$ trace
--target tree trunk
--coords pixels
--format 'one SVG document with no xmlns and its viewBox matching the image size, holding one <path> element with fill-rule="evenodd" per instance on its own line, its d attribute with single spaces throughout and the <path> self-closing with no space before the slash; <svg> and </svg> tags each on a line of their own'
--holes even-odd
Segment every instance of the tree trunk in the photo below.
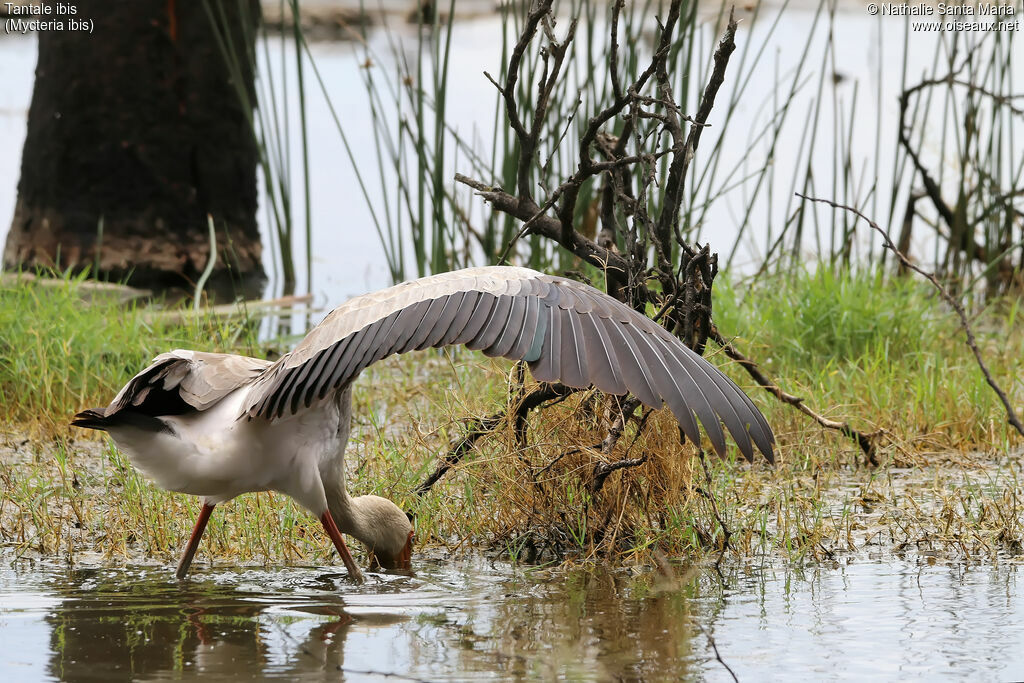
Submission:
<svg viewBox="0 0 1024 683">
<path fill-rule="evenodd" d="M 264 279 L 256 217 L 258 152 L 249 121 L 251 112 L 243 105 L 202 0 L 81 0 L 63 6 L 77 11 L 72 17 L 57 14 L 59 3 L 51 3 L 51 19 L 64 20 L 64 29 L 39 32 L 39 54 L 14 216 L 3 256 L 6 267 L 94 270 L 95 275 L 143 286 L 187 286 L 195 282 L 208 263 L 210 247 L 207 213 L 214 217 L 218 255 L 213 279 L 250 290 Z M 253 39 L 259 20 L 259 3 L 252 0 L 209 0 L 215 15 L 222 9 L 234 59 L 241 65 L 243 91 L 253 103 Z M 71 19 L 93 23 L 93 32 L 71 29 Z"/>
</svg>

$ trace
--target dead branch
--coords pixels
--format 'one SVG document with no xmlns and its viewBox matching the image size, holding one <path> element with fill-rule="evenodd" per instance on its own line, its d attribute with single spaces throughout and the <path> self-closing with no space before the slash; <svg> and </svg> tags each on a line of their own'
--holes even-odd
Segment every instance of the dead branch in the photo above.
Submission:
<svg viewBox="0 0 1024 683">
<path fill-rule="evenodd" d="M 723 337 L 716 326 L 712 325 L 710 338 L 721 347 L 728 357 L 737 362 L 744 368 L 757 384 L 781 401 L 796 408 L 807 415 L 824 428 L 838 431 L 856 442 L 872 466 L 877 467 L 880 463 L 877 456 L 877 450 L 874 440 L 882 434 L 881 430 L 866 434 L 855 429 L 846 422 L 831 420 L 818 413 L 806 405 L 805 399 L 785 392 L 773 381 L 764 374 L 757 363 L 746 357 L 730 342 Z"/>
<path fill-rule="evenodd" d="M 894 254 L 903 266 L 920 274 L 934 286 L 941 296 L 953 309 L 959 318 L 966 335 L 966 342 L 973 354 L 980 369 L 989 385 L 996 394 L 1004 406 L 1009 423 L 1024 437 L 1024 428 L 1017 416 L 1007 396 L 992 376 L 983 358 L 967 315 L 963 307 L 938 280 L 935 276 L 912 263 L 894 244 L 886 231 L 854 207 L 837 203 L 830 200 L 810 197 L 797 193 L 798 197 L 814 202 L 827 204 L 834 208 L 849 211 L 865 221 L 882 236 L 884 246 Z"/>
<path fill-rule="evenodd" d="M 640 401 L 632 396 L 616 402 L 618 415 L 608 429 L 607 435 L 600 444 L 595 445 L 595 451 L 598 447 L 605 457 L 609 457 L 612 453 L 629 421 L 635 417 L 634 412 L 640 405 Z M 626 468 L 637 467 L 647 462 L 648 453 L 638 458 L 624 458 L 615 462 L 599 462 L 594 466 L 588 487 L 593 495 L 601 490 L 608 476 L 614 471 Z M 626 455 L 638 439 L 648 418 L 652 411 L 646 410 L 640 419 L 633 442 L 627 450 Z"/>
<path fill-rule="evenodd" d="M 618 19 L 624 3 L 616 2 L 612 7 L 609 64 L 613 101 L 590 118 L 580 138 L 578 167 L 539 205 L 528 187 L 526 171 L 535 161 L 554 83 L 575 30 L 574 23 L 562 41 L 556 40 L 544 13 L 550 11 L 550 0 L 542 0 L 531 9 L 511 57 L 504 86 L 491 79 L 502 95 L 508 120 L 521 146 L 515 194 L 457 173 L 455 180 L 472 188 L 498 211 L 520 219 L 524 224 L 505 248 L 500 260 L 505 260 L 518 240 L 529 233 L 549 238 L 578 258 L 606 273 L 609 293 L 638 308 L 652 302 L 666 318 L 665 325 L 700 353 L 709 329 L 712 278 L 718 273 L 714 255 L 684 243 L 679 230 L 679 209 L 684 193 L 686 176 L 735 47 L 736 20 L 732 14 L 713 58 L 713 67 L 694 118 L 684 115 L 675 103 L 668 73 L 668 59 L 682 2 L 673 1 L 659 30 L 657 46 L 648 66 L 624 88 L 619 75 Z M 543 26 L 549 47 L 541 51 L 543 72 L 530 125 L 523 123 L 514 94 L 524 52 Z M 603 175 L 601 198 L 602 236 L 595 242 L 575 229 L 573 223 L 579 192 L 586 180 Z M 655 183 L 655 161 L 669 155 L 667 178 L 658 190 L 663 198 L 661 212 L 656 219 L 647 214 L 648 189 Z M 625 237 L 627 253 L 620 253 L 615 235 L 622 234 L 616 215 L 618 209 L 635 218 Z M 603 132 L 603 127 L 618 116 L 624 127 L 618 138 Z M 671 141 L 671 148 L 646 152 L 649 140 L 660 140 L 665 133 Z M 681 255 L 678 271 L 674 273 L 671 260 L 673 237 Z M 645 118 L 661 124 L 642 135 L 639 122 Z M 660 293 L 653 292 L 645 283 L 650 274 L 660 282 Z M 655 265 L 647 271 L 648 244 L 654 245 Z M 657 84 L 658 98 L 642 92 L 653 81 Z M 691 125 L 684 140 L 683 122 Z M 636 151 L 626 153 L 631 141 Z"/>
<path fill-rule="evenodd" d="M 910 193 L 904 215 L 898 246 L 899 251 L 909 256 L 910 251 L 913 226 L 913 219 L 916 213 L 916 203 L 925 197 L 925 193 L 919 191 Z M 897 274 L 901 276 L 906 275 L 908 271 L 901 263 L 897 270 Z"/>
<path fill-rule="evenodd" d="M 734 38 L 737 25 L 732 15 L 714 59 L 714 67 L 695 119 L 683 116 L 673 100 L 667 74 L 667 60 L 681 4 L 673 1 L 660 32 L 658 44 L 649 66 L 624 90 L 619 82 L 617 25 L 622 2 L 613 5 L 610 64 L 614 101 L 590 119 L 580 139 L 578 170 L 552 192 L 542 205 L 537 204 L 528 188 L 528 169 L 535 160 L 555 78 L 559 75 L 565 52 L 574 36 L 575 22 L 561 43 L 549 38 L 550 48 L 542 53 L 545 71 L 529 131 L 522 122 L 513 92 L 524 51 L 537 32 L 544 12 L 550 11 L 550 0 L 541 0 L 530 12 L 522 34 L 513 51 L 505 86 L 495 83 L 503 97 L 507 116 L 521 146 L 516 195 L 456 173 L 455 180 L 474 189 L 496 209 L 522 220 L 524 224 L 507 246 L 500 260 L 505 260 L 517 240 L 528 234 L 539 234 L 553 240 L 579 258 L 600 269 L 612 272 L 615 279 L 636 280 L 629 275 L 639 265 L 619 254 L 611 239 L 600 245 L 575 231 L 573 222 L 579 190 L 587 179 L 603 174 L 613 179 L 618 171 L 639 164 L 651 164 L 661 156 L 671 154 L 669 177 L 664 189 L 666 200 L 656 228 L 652 224 L 646 233 L 653 238 L 660 255 L 657 272 L 665 293 L 676 291 L 668 258 L 670 229 L 678 229 L 678 210 L 683 194 L 685 175 L 723 78 L 728 60 L 735 46 Z M 644 115 L 655 116 L 674 139 L 672 149 L 644 154 L 642 144 L 635 155 L 623 154 L 628 135 L 621 136 L 615 145 L 605 144 L 601 127 L 630 108 L 633 117 Z M 630 283 L 634 302 L 642 303 L 655 298 L 640 281 Z M 614 224 L 611 192 L 605 192 L 603 222 L 606 228 Z M 641 94 L 653 76 L 658 81 L 661 97 L 657 99 Z M 643 107 L 661 105 L 666 113 L 653 115 Z M 691 122 L 690 136 L 682 141 L 683 120 Z M 590 150 L 596 148 L 606 157 L 604 161 L 595 160 Z M 548 61 L 554 62 L 548 76 Z M 627 120 L 627 130 L 636 127 Z M 547 215 L 554 208 L 556 216 Z"/>
<path fill-rule="evenodd" d="M 606 456 L 611 454 L 629 420 L 633 415 L 636 408 L 640 406 L 640 401 L 634 397 L 630 396 L 621 402 L 616 418 L 609 428 L 607 436 L 600 445 L 601 452 Z"/>
<path fill-rule="evenodd" d="M 930 81 L 925 81 L 903 91 L 900 97 L 900 117 L 898 135 L 899 142 L 908 153 L 915 168 L 921 176 L 925 194 L 931 201 L 935 209 L 946 224 L 952 228 L 954 221 L 954 212 L 945 202 L 938 184 L 925 167 L 912 145 L 909 136 L 910 129 L 906 124 L 905 118 L 908 111 L 911 96 L 924 88 L 936 84 Z M 951 78 L 966 65 L 966 60 L 957 71 L 950 74 Z"/>
<path fill-rule="evenodd" d="M 956 259 L 962 253 L 972 260 L 988 265 L 992 257 L 988 249 L 974 238 L 973 233 L 977 225 L 989 215 L 991 208 L 973 220 L 969 222 L 966 212 L 967 193 L 959 197 L 955 205 L 948 204 L 942 196 L 939 184 L 924 165 L 910 139 L 911 128 L 907 125 L 906 119 L 912 96 L 928 88 L 939 86 L 961 87 L 984 96 L 999 106 L 1004 107 L 1014 116 L 1024 117 L 1024 110 L 1014 105 L 1011 101 L 1023 95 L 1001 95 L 958 76 L 971 61 L 966 58 L 961 65 L 942 78 L 925 79 L 903 91 L 900 96 L 900 114 L 898 134 L 899 143 L 906 150 L 915 169 L 921 178 L 924 188 L 921 194 L 929 200 L 948 230 L 947 239 L 954 249 Z M 913 204 L 919 196 L 915 193 L 907 210 L 913 210 Z M 1005 199 L 1000 197 L 996 203 Z M 977 130 L 972 125 L 971 130 Z M 901 238 L 900 246 L 904 244 Z"/>
<path fill-rule="evenodd" d="M 647 462 L 648 458 L 648 453 L 638 458 L 624 459 L 610 463 L 600 462 L 595 465 L 589 485 L 590 491 L 595 494 L 600 491 L 609 475 L 613 472 L 620 469 L 635 467 L 639 466 Z"/>
<path fill-rule="evenodd" d="M 718 92 L 725 79 L 725 72 L 730 58 L 735 49 L 735 35 L 738 25 L 735 19 L 733 6 L 730 10 L 729 18 L 726 29 L 713 56 L 714 67 L 704 90 L 697 114 L 694 118 L 687 138 L 683 146 L 683 153 L 674 157 L 670 166 L 665 201 L 666 208 L 659 220 L 659 232 L 667 243 L 669 230 L 678 225 L 678 211 L 682 200 L 686 173 L 695 155 L 701 135 L 711 112 Z M 664 70 L 664 63 L 660 63 L 659 80 L 661 88 L 668 91 L 667 100 L 675 106 L 671 96 L 668 74 Z M 670 131 L 683 132 L 678 122 L 681 116 L 676 108 L 674 118 L 669 126 Z M 682 238 L 677 236 L 678 242 L 683 243 Z"/>
<path fill-rule="evenodd" d="M 737 23 L 732 13 L 713 57 L 712 69 L 694 117 L 685 115 L 674 100 L 669 61 L 682 5 L 681 0 L 673 0 L 659 25 L 651 59 L 626 83 L 620 73 L 618 26 L 624 0 L 617 0 L 611 8 L 609 70 L 612 100 L 589 117 L 579 134 L 578 159 L 575 171 L 540 198 L 529 184 L 533 167 L 542 167 L 540 157 L 546 118 L 554 108 L 551 99 L 576 27 L 573 22 L 562 40 L 554 34 L 550 0 L 539 0 L 530 10 L 508 64 L 503 85 L 487 75 L 500 92 L 509 125 L 520 147 L 515 188 L 504 188 L 456 173 L 455 180 L 471 188 L 496 210 L 523 222 L 504 250 L 503 262 L 523 235 L 539 235 L 551 240 L 580 260 L 604 272 L 609 293 L 640 311 L 652 303 L 662 324 L 700 354 L 711 330 L 711 289 L 717 270 L 717 256 L 708 249 L 689 245 L 683 239 L 679 224 L 687 175 L 734 50 Z M 639 402 L 627 397 L 599 445 L 606 461 L 595 464 L 588 486 L 596 494 L 613 471 L 643 465 L 648 456 L 607 462 Z M 601 183 L 599 216 L 602 230 L 594 240 L 574 225 L 581 189 L 591 179 Z M 533 41 L 540 40 L 539 71 L 533 108 L 523 107 L 516 97 L 526 50 Z M 471 447 L 481 430 L 487 431 L 506 417 L 503 412 L 477 422 L 465 439 Z M 453 448 L 445 462 L 461 459 L 464 449 L 461 443 Z M 530 110 L 532 119 L 525 121 L 523 112 Z M 654 262 L 647 264 L 653 246 Z M 650 200 L 660 196 L 660 206 Z M 545 468 L 564 457 L 564 452 Z"/>
<path fill-rule="evenodd" d="M 531 222 L 531 234 L 538 234 L 556 241 L 576 256 L 589 263 L 598 267 L 627 272 L 628 264 L 625 258 L 613 250 L 602 247 L 578 232 L 574 231 L 563 241 L 561 224 L 557 219 L 542 212 L 540 207 L 532 200 L 511 195 L 500 188 L 490 186 L 459 173 L 455 173 L 455 180 L 476 190 L 480 197 L 491 204 L 495 209 L 525 222 Z"/>
<path fill-rule="evenodd" d="M 525 424 L 528 413 L 549 401 L 566 397 L 580 390 L 560 384 L 549 384 L 545 383 L 518 401 L 510 404 L 504 409 L 486 417 L 476 419 L 471 423 L 467 432 L 457 443 L 452 445 L 444 459 L 438 466 L 414 491 L 419 496 L 426 494 L 449 470 L 460 462 L 467 453 L 471 451 L 480 438 L 492 432 L 507 419 L 511 410 L 514 428 L 519 432 Z"/>
</svg>

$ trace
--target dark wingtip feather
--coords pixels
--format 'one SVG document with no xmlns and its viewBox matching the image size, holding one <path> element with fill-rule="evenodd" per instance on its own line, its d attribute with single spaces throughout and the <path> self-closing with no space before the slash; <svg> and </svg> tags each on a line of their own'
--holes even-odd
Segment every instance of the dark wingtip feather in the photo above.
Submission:
<svg viewBox="0 0 1024 683">
<path fill-rule="evenodd" d="M 105 408 L 95 408 L 85 410 L 76 414 L 70 424 L 72 426 L 89 429 L 101 430 L 106 431 L 109 425 L 109 422 L 105 414 Z"/>
</svg>

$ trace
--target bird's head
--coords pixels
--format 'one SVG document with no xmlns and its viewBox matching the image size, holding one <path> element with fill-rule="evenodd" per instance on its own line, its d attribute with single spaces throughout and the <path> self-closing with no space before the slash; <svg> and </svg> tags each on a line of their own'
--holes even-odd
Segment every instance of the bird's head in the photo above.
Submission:
<svg viewBox="0 0 1024 683">
<path fill-rule="evenodd" d="M 408 569 L 411 565 L 411 556 L 414 537 L 414 530 L 409 516 L 390 500 L 378 496 L 367 495 L 354 498 L 353 502 L 360 512 L 360 533 L 353 534 L 368 547 L 371 559 L 371 566 L 377 566 L 387 569 Z"/>
</svg>

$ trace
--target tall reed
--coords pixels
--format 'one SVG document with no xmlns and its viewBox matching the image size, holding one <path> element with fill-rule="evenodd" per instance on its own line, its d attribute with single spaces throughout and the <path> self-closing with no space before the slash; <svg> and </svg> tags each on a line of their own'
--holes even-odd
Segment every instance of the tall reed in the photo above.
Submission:
<svg viewBox="0 0 1024 683">
<path fill-rule="evenodd" d="M 881 21 L 869 41 L 879 60 L 872 87 L 845 78 L 840 19 L 835 2 L 824 0 L 812 11 L 794 9 L 787 0 L 777 8 L 760 3 L 750 6 L 721 98 L 690 173 L 678 226 L 682 235 L 724 254 L 724 266 L 750 275 L 790 269 L 811 260 L 821 266 L 872 266 L 889 262 L 878 241 L 843 212 L 805 204 L 794 193 L 823 196 L 869 211 L 910 254 L 960 282 L 961 291 L 1003 292 L 1021 284 L 1024 242 L 1016 201 L 1024 173 L 1024 144 L 1014 130 L 1022 117 L 1013 32 L 946 33 L 933 40 L 903 20 Z M 238 94 L 253 112 L 251 128 L 259 143 L 268 220 L 274 228 L 272 246 L 286 291 L 295 288 L 297 249 L 304 242 L 307 283 L 311 277 L 314 236 L 310 218 L 307 100 L 313 87 L 325 97 L 381 242 L 392 280 L 500 259 L 519 227 L 517 220 L 486 207 L 452 179 L 458 171 L 507 189 L 514 186 L 519 147 L 507 124 L 499 93 L 495 92 L 493 118 L 479 122 L 480 137 L 471 137 L 450 123 L 460 105 L 450 73 L 460 31 L 479 30 L 457 18 L 454 1 L 432 13 L 419 13 L 411 44 L 390 28 L 360 26 L 365 104 L 371 111 L 374 158 L 355 158 L 343 120 L 303 35 L 296 0 L 280 0 L 280 13 L 291 16 L 291 29 L 280 35 L 237 35 L 225 27 L 222 7 L 203 0 L 233 74 L 257 70 L 256 92 L 239 87 Z M 550 118 L 530 183 L 548 193 L 575 170 L 580 132 L 612 96 L 608 61 L 610 8 L 584 0 L 562 0 L 557 8 L 561 26 L 578 19 L 581 34 L 569 53 L 549 106 L 560 115 Z M 725 11 L 710 20 L 691 2 L 685 6 L 671 47 L 670 70 L 674 95 L 685 113 L 696 107 Z M 653 48 L 648 37 L 665 5 L 651 1 L 627 4 L 620 25 L 620 76 L 628 81 Z M 541 269 L 569 270 L 578 264 L 553 242 L 532 235 L 515 246 L 512 259 Z M 480 68 L 504 83 L 510 52 L 530 7 L 521 2 L 501 6 L 500 57 Z M 540 52 L 528 50 L 516 93 L 527 117 L 543 72 Z M 584 234 L 595 229 L 596 188 L 590 180 L 581 187 L 576 223 Z M 253 44 L 250 63 L 231 62 L 233 39 Z M 926 74 L 910 73 L 921 44 L 933 45 Z M 388 49 L 378 54 L 369 32 L 384 31 Z M 621 134 L 621 122 L 606 127 L 609 135 Z M 899 113 L 890 106 L 895 86 Z M 652 187 L 655 209 L 661 195 Z"/>
<path fill-rule="evenodd" d="M 1013 35 L 980 38 L 954 33 L 939 40 L 928 85 L 912 82 L 907 72 L 908 52 L 921 35 L 908 29 L 893 47 L 894 33 L 878 31 L 873 42 L 879 54 L 900 53 L 879 66 L 874 99 L 885 96 L 895 75 L 909 93 L 905 120 L 893 131 L 882 101 L 870 112 L 862 83 L 845 80 L 835 38 L 840 21 L 835 4 L 824 0 L 813 13 L 799 15 L 809 28 L 800 44 L 788 44 L 789 62 L 771 53 L 796 11 L 786 2 L 778 8 L 755 4 L 728 76 L 725 101 L 720 104 L 692 170 L 680 220 L 680 231 L 697 241 L 711 240 L 713 249 L 726 255 L 725 264 L 753 273 L 801 265 L 809 259 L 821 264 L 872 266 L 885 260 L 884 252 L 843 213 L 804 206 L 794 192 L 823 196 L 874 211 L 878 222 L 900 231 L 924 172 L 938 174 L 952 214 L 964 213 L 964 220 L 925 239 L 936 246 L 931 258 L 955 277 L 992 279 L 1020 269 L 1019 229 L 1014 224 L 1012 198 L 1021 183 L 1021 145 L 1011 126 L 1020 113 L 1014 105 Z M 418 26 L 411 62 L 396 35 L 389 34 L 390 55 L 375 54 L 367 41 L 363 47 L 366 63 L 388 67 L 363 70 L 367 101 L 373 112 L 376 164 L 361 158 L 354 167 L 364 182 L 379 184 L 383 210 L 378 227 L 394 279 L 481 262 L 496 262 L 517 229 L 514 219 L 483 207 L 451 180 L 456 171 L 490 179 L 494 186 L 511 188 L 519 149 L 506 124 L 500 96 L 495 92 L 495 114 L 483 141 L 471 140 L 447 123 L 448 112 L 459 104 L 449 96 L 453 33 L 470 28 L 457 25 L 452 6 L 446 16 Z M 569 54 L 550 106 L 559 112 L 543 136 L 542 164 L 531 170 L 531 183 L 549 190 L 574 171 L 579 135 L 592 115 L 609 101 L 607 7 L 575 0 L 560 3 L 560 24 L 579 19 L 582 34 Z M 671 53 L 672 86 L 681 107 L 694 109 L 724 15 L 708 23 L 690 3 L 683 13 Z M 650 2 L 628 4 L 621 25 L 621 78 L 628 80 L 651 49 L 647 36 L 663 6 Z M 503 83 L 510 51 L 529 7 L 513 2 L 502 7 L 501 59 L 482 68 Z M 573 260 L 552 243 L 533 237 L 517 247 L 517 260 L 538 268 L 573 268 Z M 542 74 L 540 53 L 529 51 L 516 89 L 527 117 Z M 579 229 L 591 230 L 594 186 L 581 188 Z M 915 167 L 902 137 L 913 147 L 940 147 L 935 161 Z M 936 215 L 922 204 L 910 213 L 912 226 L 930 231 Z M 769 78 L 773 86 L 766 100 L 752 100 L 756 86 Z M 944 169 L 952 157 L 961 173 L 953 180 Z M 861 119 L 874 119 L 874 132 L 865 137 Z M 725 218 L 732 219 L 731 235 L 720 228 Z M 746 110 L 761 111 L 752 127 Z M 941 79 L 956 68 L 957 82 Z M 880 161 L 891 156 L 894 161 L 888 171 Z"/>
<path fill-rule="evenodd" d="M 279 0 L 280 16 L 291 15 L 293 30 L 291 36 L 271 36 L 262 23 L 257 33 L 251 30 L 252 22 L 243 20 L 239 26 L 230 21 L 222 3 L 203 0 L 203 4 L 238 97 L 247 113 L 250 130 L 257 143 L 268 226 L 271 231 L 271 271 L 277 281 L 279 273 L 283 294 L 294 294 L 297 283 L 295 248 L 299 236 L 295 206 L 300 200 L 304 219 L 302 236 L 305 246 L 305 280 L 308 286 L 311 280 L 313 238 L 312 234 L 308 120 L 306 108 L 307 90 L 303 52 L 296 48 L 303 40 L 297 0 Z M 301 156 L 300 178 L 294 178 L 292 167 L 293 125 L 297 126 Z M 261 10 L 250 0 L 232 0 L 237 3 L 239 16 L 244 18 Z M 298 103 L 298 122 L 292 124 L 290 108 L 293 97 Z M 232 48 L 237 41 L 247 48 L 238 53 Z M 255 88 L 249 89 L 250 75 L 255 75 Z M 270 53 L 277 50 L 276 58 Z"/>
</svg>

